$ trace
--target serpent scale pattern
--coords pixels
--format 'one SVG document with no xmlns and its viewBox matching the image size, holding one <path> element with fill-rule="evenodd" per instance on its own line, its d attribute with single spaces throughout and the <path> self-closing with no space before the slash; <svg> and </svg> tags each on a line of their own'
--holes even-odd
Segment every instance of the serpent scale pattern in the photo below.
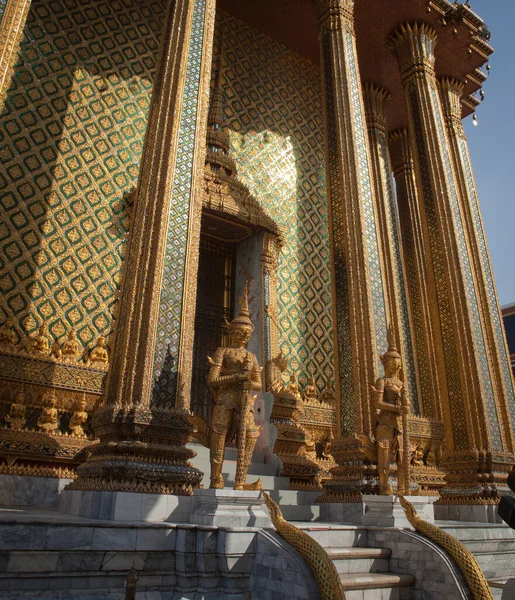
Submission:
<svg viewBox="0 0 515 600">
<path fill-rule="evenodd" d="M 474 600 L 494 600 L 484 574 L 474 556 L 463 543 L 445 531 L 436 526 L 425 521 L 419 517 L 413 505 L 402 496 L 398 495 L 399 499 L 408 520 L 418 533 L 428 538 L 449 554 L 460 570 Z"/>
<path fill-rule="evenodd" d="M 285 520 L 279 507 L 266 492 L 263 492 L 272 522 L 278 534 L 302 556 L 314 574 L 319 591 L 321 600 L 345 600 L 345 595 L 342 588 L 339 575 L 333 562 L 322 546 L 307 534 Z"/>
</svg>

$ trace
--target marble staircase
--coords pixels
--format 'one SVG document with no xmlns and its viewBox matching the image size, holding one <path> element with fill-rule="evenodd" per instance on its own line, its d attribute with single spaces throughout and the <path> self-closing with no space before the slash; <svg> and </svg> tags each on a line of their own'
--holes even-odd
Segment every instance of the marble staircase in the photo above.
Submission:
<svg viewBox="0 0 515 600">
<path fill-rule="evenodd" d="M 474 555 L 486 576 L 489 583 L 495 600 L 500 600 L 505 584 L 510 578 L 515 577 L 515 531 L 504 524 L 490 524 L 467 522 L 440 521 L 436 524 L 461 541 Z"/>
<path fill-rule="evenodd" d="M 368 546 L 368 528 L 360 526 L 351 526 L 332 524 L 296 523 L 299 527 L 320 543 L 331 558 L 337 569 L 347 600 L 412 600 L 412 586 L 415 582 L 415 577 L 408 573 L 395 573 L 390 570 L 391 549 L 385 548 L 377 548 Z"/>
</svg>

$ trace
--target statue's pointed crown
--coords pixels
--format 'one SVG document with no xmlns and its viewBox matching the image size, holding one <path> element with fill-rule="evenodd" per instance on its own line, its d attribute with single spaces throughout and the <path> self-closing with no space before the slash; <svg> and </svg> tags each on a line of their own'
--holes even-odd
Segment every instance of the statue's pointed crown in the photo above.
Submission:
<svg viewBox="0 0 515 600">
<path fill-rule="evenodd" d="M 238 301 L 240 309 L 237 315 L 231 322 L 230 326 L 239 325 L 244 325 L 249 327 L 254 328 L 254 326 L 250 317 L 249 309 L 248 304 L 248 295 L 249 285 L 248 280 L 245 284 L 242 295 Z"/>
<path fill-rule="evenodd" d="M 388 326 L 387 338 L 388 344 L 388 348 L 387 352 L 380 357 L 382 363 L 389 358 L 402 358 L 398 351 L 396 346 L 394 333 L 392 325 Z"/>
</svg>

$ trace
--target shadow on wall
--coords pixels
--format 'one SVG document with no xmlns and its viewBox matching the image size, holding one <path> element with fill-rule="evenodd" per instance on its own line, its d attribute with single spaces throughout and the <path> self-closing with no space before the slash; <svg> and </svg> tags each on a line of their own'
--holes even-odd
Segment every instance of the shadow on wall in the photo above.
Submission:
<svg viewBox="0 0 515 600">
<path fill-rule="evenodd" d="M 6 284 L 0 305 L 0 321 L 8 315 L 20 323 L 19 337 L 32 333 L 41 322 L 46 321 L 52 338 L 60 338 L 74 326 L 82 345 L 90 344 L 101 334 L 109 333 L 128 222 L 127 207 L 122 194 L 131 188 L 137 179 L 164 9 L 161 0 L 127 0 L 122 3 L 99 0 L 69 0 L 65 3 L 34 0 L 30 10 L 19 57 L 4 110 L 0 116 L 0 150 L 4 169 L 0 181 L 0 197 L 5 216 L 1 250 L 8 260 L 0 265 L 0 277 Z"/>
<path fill-rule="evenodd" d="M 306 384 L 308 375 L 314 375 L 320 390 L 333 378 L 332 326 L 327 205 L 325 183 L 325 153 L 319 68 L 301 56 L 228 14 L 221 11 L 215 38 L 215 58 L 218 54 L 220 26 L 224 28 L 224 75 L 223 88 L 225 113 L 229 128 L 233 155 L 238 166 L 239 176 L 278 225 L 285 229 L 286 243 L 280 260 L 278 297 L 280 329 L 283 335 L 281 342 L 290 359 L 290 368 L 299 374 L 302 386 Z"/>
</svg>

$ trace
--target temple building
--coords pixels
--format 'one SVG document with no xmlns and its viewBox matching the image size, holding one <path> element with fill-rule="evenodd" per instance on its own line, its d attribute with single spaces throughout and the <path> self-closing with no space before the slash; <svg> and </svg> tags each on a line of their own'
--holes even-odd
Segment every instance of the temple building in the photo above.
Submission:
<svg viewBox="0 0 515 600">
<path fill-rule="evenodd" d="M 515 400 L 513 374 L 462 120 L 476 112 L 493 52 L 488 27 L 470 4 L 441 0 L 0 0 L 0 553 L 0 598 L 76 598 L 143 598 L 144 591 L 163 599 L 333 599 L 500 598 L 507 579 L 514 575 L 515 535 L 497 516 L 496 508 L 515 463 Z"/>
</svg>

